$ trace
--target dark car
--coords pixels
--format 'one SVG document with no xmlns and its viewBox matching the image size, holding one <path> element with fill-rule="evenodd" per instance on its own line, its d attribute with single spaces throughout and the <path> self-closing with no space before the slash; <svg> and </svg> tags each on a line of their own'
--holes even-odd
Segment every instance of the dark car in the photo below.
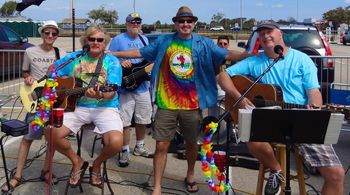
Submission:
<svg viewBox="0 0 350 195">
<path fill-rule="evenodd" d="M 350 31 L 346 31 L 348 32 L 345 32 L 342 38 L 342 42 L 345 46 L 347 43 L 350 43 Z"/>
<path fill-rule="evenodd" d="M 35 45 L 28 43 L 28 39 L 20 37 L 17 33 L 10 28 L 6 26 L 2 25 L 0 25 L 0 78 L 4 75 L 20 75 L 24 52 L 22 51 Z"/>
<path fill-rule="evenodd" d="M 291 25 L 285 26 L 281 25 L 280 28 L 283 33 L 283 38 L 286 45 L 293 48 L 305 53 L 310 56 L 333 56 L 329 45 L 321 31 L 320 31 L 315 27 L 311 25 Z M 326 102 L 328 94 L 329 85 L 334 81 L 334 74 L 333 61 L 330 59 L 318 57 L 312 58 L 318 69 L 318 79 L 322 87 L 322 93 L 324 102 Z M 245 48 L 248 53 L 257 54 L 261 48 L 258 38 L 258 35 L 256 31 L 253 31 L 247 43 L 243 42 L 239 42 L 237 46 Z"/>
</svg>

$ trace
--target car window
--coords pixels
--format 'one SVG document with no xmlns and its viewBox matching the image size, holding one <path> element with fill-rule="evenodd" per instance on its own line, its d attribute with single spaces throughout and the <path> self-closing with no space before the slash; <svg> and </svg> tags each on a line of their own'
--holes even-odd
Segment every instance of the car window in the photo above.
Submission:
<svg viewBox="0 0 350 195">
<path fill-rule="evenodd" d="M 4 32 L 8 38 L 9 41 L 12 42 L 20 42 L 20 37 L 12 31 L 8 29 L 3 29 Z"/>
<path fill-rule="evenodd" d="M 283 37 L 286 44 L 286 45 L 294 48 L 303 47 L 308 47 L 316 49 L 320 49 L 324 47 L 322 42 L 321 38 L 316 30 L 298 30 L 286 29 L 288 30 L 283 29 Z"/>
</svg>

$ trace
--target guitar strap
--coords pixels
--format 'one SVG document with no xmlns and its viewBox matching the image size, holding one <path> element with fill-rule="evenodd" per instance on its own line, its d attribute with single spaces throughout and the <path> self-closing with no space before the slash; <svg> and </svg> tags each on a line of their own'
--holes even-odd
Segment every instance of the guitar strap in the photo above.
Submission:
<svg viewBox="0 0 350 195">
<path fill-rule="evenodd" d="M 139 37 L 144 46 L 148 46 L 147 45 L 145 41 L 141 35 L 139 33 L 138 35 Z"/>
<path fill-rule="evenodd" d="M 57 47 L 53 47 L 55 52 L 56 60 L 60 59 L 60 52 L 58 48 Z"/>
<path fill-rule="evenodd" d="M 98 60 L 98 62 L 94 73 L 92 79 L 91 79 L 89 84 L 88 87 L 93 87 L 96 83 L 98 81 L 98 77 L 101 71 L 102 65 L 103 65 L 103 61 L 105 54 L 103 54 Z"/>
</svg>

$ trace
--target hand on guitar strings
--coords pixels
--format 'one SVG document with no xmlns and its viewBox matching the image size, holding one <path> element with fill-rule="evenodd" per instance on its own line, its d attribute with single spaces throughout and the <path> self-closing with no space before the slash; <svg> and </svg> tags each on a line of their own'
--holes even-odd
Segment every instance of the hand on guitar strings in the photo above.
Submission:
<svg viewBox="0 0 350 195">
<path fill-rule="evenodd" d="M 244 98 L 240 103 L 240 106 L 238 107 L 246 109 L 251 110 L 255 108 L 255 106 L 248 98 Z"/>
<path fill-rule="evenodd" d="M 34 78 L 33 77 L 29 75 L 30 76 L 28 76 L 24 79 L 24 83 L 27 85 L 29 85 L 29 86 L 33 84 L 34 80 Z"/>
<path fill-rule="evenodd" d="M 101 99 L 102 95 L 103 96 L 101 91 L 99 91 L 99 85 L 96 85 L 94 88 L 90 88 L 86 90 L 85 95 L 85 96 L 96 99 Z"/>
</svg>

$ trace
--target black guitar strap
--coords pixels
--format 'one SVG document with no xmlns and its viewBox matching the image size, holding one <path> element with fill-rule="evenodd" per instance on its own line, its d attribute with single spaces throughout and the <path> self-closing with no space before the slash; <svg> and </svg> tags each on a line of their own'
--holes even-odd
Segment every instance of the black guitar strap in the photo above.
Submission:
<svg viewBox="0 0 350 195">
<path fill-rule="evenodd" d="M 57 47 L 53 47 L 55 52 L 56 60 L 60 59 L 60 52 L 58 48 Z"/>
<path fill-rule="evenodd" d="M 99 74 L 100 74 L 103 63 L 103 61 L 105 54 L 103 54 L 98 60 L 98 61 L 95 71 L 91 80 L 90 81 L 89 85 L 87 86 L 92 87 L 96 84 L 96 83 L 98 80 Z"/>
<path fill-rule="evenodd" d="M 139 37 L 144 46 L 148 46 L 147 45 L 145 41 L 141 35 L 139 33 L 138 35 Z"/>
</svg>

